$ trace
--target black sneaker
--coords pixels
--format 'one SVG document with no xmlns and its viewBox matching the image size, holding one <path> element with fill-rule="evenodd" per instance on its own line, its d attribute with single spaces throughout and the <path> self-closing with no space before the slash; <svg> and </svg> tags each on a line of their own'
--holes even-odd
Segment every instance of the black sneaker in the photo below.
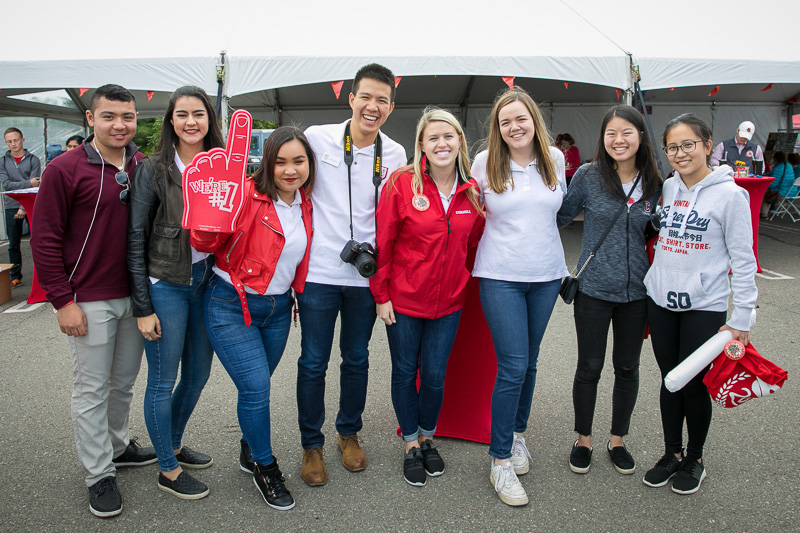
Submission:
<svg viewBox="0 0 800 533">
<path fill-rule="evenodd" d="M 278 510 L 289 510 L 295 507 L 295 502 L 292 496 L 284 484 L 285 480 L 278 466 L 277 460 L 273 459 L 272 463 L 265 465 L 255 464 L 253 478 L 256 486 L 267 504 L 271 507 Z"/>
<path fill-rule="evenodd" d="M 569 466 L 572 471 L 579 474 L 584 474 L 588 472 L 590 468 L 592 453 L 593 452 L 592 448 L 582 446 L 578 446 L 578 440 L 576 440 L 573 445 L 570 455 Z"/>
<path fill-rule="evenodd" d="M 246 441 L 242 440 L 240 442 L 241 446 L 240 457 L 240 469 L 246 473 L 253 474 L 255 470 L 255 463 L 252 457 L 251 451 Z"/>
<path fill-rule="evenodd" d="M 137 438 L 132 438 L 123 453 L 113 459 L 113 463 L 116 468 L 127 467 L 132 467 L 149 465 L 157 462 L 157 457 L 153 447 L 144 448 L 138 445 Z"/>
<path fill-rule="evenodd" d="M 679 470 L 682 461 L 676 458 L 674 454 L 668 452 L 657 462 L 655 466 L 646 473 L 643 479 L 643 483 L 648 486 L 656 488 L 664 486 Z"/>
<path fill-rule="evenodd" d="M 420 447 L 423 458 L 424 469 L 427 475 L 427 476 L 436 477 L 442 475 L 445 469 L 445 465 L 443 460 L 438 452 L 437 448 L 433 446 L 431 440 L 426 440 L 422 442 Z"/>
<path fill-rule="evenodd" d="M 210 467 L 213 463 L 213 459 L 208 455 L 192 450 L 188 446 L 183 446 L 180 453 L 176 454 L 176 458 L 181 466 L 184 468 L 193 469 L 202 469 Z"/>
<path fill-rule="evenodd" d="M 624 445 L 610 448 L 610 441 L 607 446 L 607 450 L 615 468 L 619 473 L 629 475 L 634 473 L 635 469 L 635 461 Z"/>
<path fill-rule="evenodd" d="M 414 486 L 424 486 L 426 483 L 427 477 L 424 465 L 424 459 L 420 448 L 416 447 L 413 447 L 405 454 L 404 459 L 403 472 L 406 482 Z"/>
<path fill-rule="evenodd" d="M 207 486 L 184 471 L 183 470 L 174 481 L 169 480 L 163 473 L 159 473 L 158 484 L 158 488 L 163 491 L 167 492 L 181 499 L 188 500 L 196 500 L 206 497 L 210 492 Z"/>
<path fill-rule="evenodd" d="M 94 515 L 103 518 L 113 517 L 119 515 L 122 511 L 122 500 L 121 495 L 117 487 L 115 476 L 107 476 L 88 488 L 90 497 L 89 504 L 90 512 Z"/>
<path fill-rule="evenodd" d="M 698 462 L 695 458 L 688 457 L 683 460 L 680 468 L 673 482 L 672 487 L 673 492 L 685 495 L 692 494 L 698 491 L 702 482 L 706 477 L 706 473 L 703 462 Z"/>
</svg>

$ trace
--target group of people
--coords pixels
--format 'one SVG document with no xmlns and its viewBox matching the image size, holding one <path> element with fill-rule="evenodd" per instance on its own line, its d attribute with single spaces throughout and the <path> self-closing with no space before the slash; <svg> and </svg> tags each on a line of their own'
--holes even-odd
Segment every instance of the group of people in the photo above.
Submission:
<svg viewBox="0 0 800 533">
<path fill-rule="evenodd" d="M 302 451 L 300 475 L 309 486 L 325 485 L 325 381 L 337 320 L 340 316 L 340 383 L 335 427 L 342 466 L 352 473 L 366 469 L 367 459 L 359 441 L 367 388 L 370 339 L 377 316 L 385 323 L 392 363 L 391 397 L 402 435 L 402 470 L 405 481 L 416 487 L 445 472 L 445 461 L 433 441 L 444 396 L 445 374 L 470 276 L 479 278 L 480 300 L 496 352 L 497 374 L 491 400 L 490 481 L 501 500 L 512 507 L 529 503 L 518 477 L 531 469 L 525 438 L 537 374 L 539 348 L 567 268 L 558 229 L 585 211 L 580 289 L 574 303 L 579 356 L 573 389 L 576 439 L 568 460 L 574 473 L 588 473 L 592 454 L 592 421 L 608 331 L 613 325 L 613 420 L 607 450 L 619 473 L 633 474 L 636 464 L 624 444 L 638 392 L 640 351 L 648 323 L 659 367 L 664 375 L 719 329 L 730 328 L 735 338 L 748 342 L 749 314 L 756 302 L 755 269 L 746 192 L 734 185 L 730 167 L 710 171 L 711 138 L 708 126 L 691 114 L 670 121 L 662 140 L 676 176 L 662 184 L 641 114 L 629 106 L 616 106 L 604 117 L 593 161 L 579 168 L 567 189 L 564 154 L 553 144 L 538 106 L 522 88 L 506 89 L 493 104 L 485 147 L 470 163 L 464 130 L 454 115 L 439 108 L 426 108 L 417 126 L 412 164 L 407 165 L 405 149 L 379 130 L 394 109 L 395 77 L 386 67 L 371 63 L 356 73 L 349 99 L 353 117 L 342 123 L 307 128 L 279 127 L 267 138 L 261 167 L 246 181 L 243 204 L 233 231 L 217 232 L 183 229 L 182 172 L 198 153 L 224 146 L 216 115 L 206 92 L 191 86 L 179 88 L 170 99 L 157 152 L 145 159 L 131 142 L 136 128 L 136 106 L 131 92 L 111 84 L 95 90 L 86 119 L 95 131 L 80 147 L 55 159 L 47 168 L 39 194 L 32 248 L 40 278 L 69 342 L 74 368 L 72 415 L 78 456 L 87 473 L 91 512 L 102 518 L 119 514 L 123 508 L 115 468 L 159 462 L 158 488 L 185 500 L 208 496 L 210 488 L 186 471 L 211 467 L 214 459 L 183 444 L 183 433 L 209 375 L 214 352 L 238 389 L 237 412 L 242 433 L 240 463 L 269 507 L 285 511 L 296 505 L 271 447 L 270 378 L 284 353 L 296 298 L 302 332 L 297 378 L 297 402 Z M 701 455 L 712 411 L 700 374 L 680 392 L 660 391 L 666 454 L 643 478 L 648 486 L 662 486 L 676 474 L 673 491 L 694 493 L 706 475 Z M 143 349 L 148 362 L 144 417 L 154 448 L 143 448 L 128 436 L 129 404 Z M 644 235 L 658 212 L 655 262 L 649 267 Z M 733 263 L 734 311 L 727 322 L 728 268 Z M 690 432 L 685 455 L 681 439 L 684 419 Z M 466 258 L 477 247 L 474 267 Z"/>
</svg>

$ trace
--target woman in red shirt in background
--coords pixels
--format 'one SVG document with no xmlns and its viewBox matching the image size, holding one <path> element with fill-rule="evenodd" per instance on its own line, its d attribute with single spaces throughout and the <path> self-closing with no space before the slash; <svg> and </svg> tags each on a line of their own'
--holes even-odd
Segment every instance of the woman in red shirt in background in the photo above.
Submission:
<svg viewBox="0 0 800 533">
<path fill-rule="evenodd" d="M 469 174 L 470 165 L 465 137 L 461 125 L 451 113 L 437 108 L 427 108 L 418 124 L 413 165 L 397 171 L 384 188 L 377 209 L 377 274 L 369 281 L 377 306 L 377 313 L 386 325 L 392 364 L 392 400 L 405 444 L 403 473 L 406 481 L 413 486 L 425 486 L 427 476 L 440 476 L 444 470 L 444 462 L 432 442 L 444 396 L 444 385 L 447 363 L 456 335 L 470 273 L 466 265 L 467 249 L 476 246 L 482 232 L 484 220 L 475 185 Z M 418 370 L 420 375 L 419 392 L 416 385 Z"/>
<path fill-rule="evenodd" d="M 557 143 L 557 147 L 564 153 L 565 159 L 565 174 L 568 185 L 580 166 L 580 157 L 578 148 L 574 144 L 575 142 L 573 137 L 568 133 L 564 133 L 559 136 Z"/>
</svg>

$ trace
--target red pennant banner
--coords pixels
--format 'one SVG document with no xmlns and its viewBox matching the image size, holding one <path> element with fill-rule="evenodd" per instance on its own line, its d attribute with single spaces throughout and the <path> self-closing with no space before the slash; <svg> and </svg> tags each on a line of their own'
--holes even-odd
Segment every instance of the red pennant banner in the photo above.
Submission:
<svg viewBox="0 0 800 533">
<path fill-rule="evenodd" d="M 774 84 L 772 83 L 769 84 L 760 90 L 760 92 L 768 91 L 769 90 L 773 88 Z"/>
<path fill-rule="evenodd" d="M 148 102 L 150 102 L 155 93 L 155 91 L 147 91 L 147 98 Z"/>
<path fill-rule="evenodd" d="M 718 93 L 720 89 L 721 85 L 716 85 L 708 95 L 708 96 L 712 96 Z"/>
<path fill-rule="evenodd" d="M 79 91 L 79 97 L 84 95 L 84 94 L 90 90 L 90 88 L 80 88 Z"/>
<path fill-rule="evenodd" d="M 335 82 L 331 82 L 331 86 L 335 95 L 335 96 L 338 101 L 341 91 L 344 82 L 342 81 L 333 81 Z"/>
<path fill-rule="evenodd" d="M 565 89 L 568 89 L 568 86 L 569 82 L 565 81 L 563 82 Z"/>
<path fill-rule="evenodd" d="M 395 87 L 396 89 L 402 79 L 402 77 L 400 76 L 396 76 L 395 79 Z"/>
<path fill-rule="evenodd" d="M 676 89 L 672 88 L 667 89 L 670 91 L 674 91 Z"/>
<path fill-rule="evenodd" d="M 621 90 L 618 88 L 615 89 L 616 95 L 616 99 L 619 100 L 621 95 Z"/>
<path fill-rule="evenodd" d="M 502 79 L 505 84 L 510 88 L 514 88 L 514 84 L 515 76 L 503 76 Z"/>
</svg>

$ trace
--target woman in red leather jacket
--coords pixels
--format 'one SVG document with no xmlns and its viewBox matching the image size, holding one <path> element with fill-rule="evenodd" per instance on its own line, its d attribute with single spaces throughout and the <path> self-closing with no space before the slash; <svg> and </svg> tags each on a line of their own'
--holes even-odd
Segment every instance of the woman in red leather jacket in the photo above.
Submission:
<svg viewBox="0 0 800 533">
<path fill-rule="evenodd" d="M 484 220 L 474 182 L 470 177 L 466 140 L 461 126 L 450 112 L 433 108 L 425 111 L 417 126 L 414 165 L 397 171 L 384 188 L 377 209 L 377 273 L 369 282 L 377 307 L 377 314 L 386 324 L 392 363 L 392 400 L 405 443 L 404 479 L 413 486 L 425 485 L 427 477 L 442 475 L 444 463 L 432 441 L 443 400 L 445 374 L 448 358 L 455 339 L 470 273 L 465 264 L 468 248 L 476 246 L 482 232 Z M 416 386 L 418 370 L 420 374 L 419 393 Z"/>
<path fill-rule="evenodd" d="M 255 484 L 268 506 L 280 510 L 292 509 L 295 504 L 272 452 L 269 413 L 270 378 L 281 358 L 288 338 L 293 300 L 292 289 L 302 293 L 307 271 L 312 228 L 310 193 L 315 177 L 315 156 L 303 133 L 298 128 L 282 127 L 274 131 L 266 140 L 262 165 L 246 184 L 242 209 L 234 233 L 215 233 L 193 230 L 190 236 L 196 250 L 214 253 L 214 274 L 206 291 L 204 312 L 206 326 L 213 348 L 238 390 L 238 416 L 243 435 L 240 463 L 242 470 L 253 474 Z"/>
</svg>

